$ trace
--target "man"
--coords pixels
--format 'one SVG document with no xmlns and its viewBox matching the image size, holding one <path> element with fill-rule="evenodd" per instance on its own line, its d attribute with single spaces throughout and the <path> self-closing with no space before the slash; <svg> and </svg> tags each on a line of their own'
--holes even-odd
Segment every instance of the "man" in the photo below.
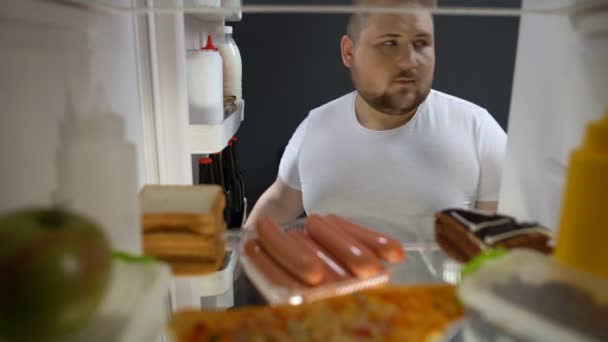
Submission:
<svg viewBox="0 0 608 342">
<path fill-rule="evenodd" d="M 355 14 L 350 18 L 346 34 L 341 41 L 341 52 L 344 65 L 350 69 L 355 91 L 311 111 L 294 133 L 282 157 L 277 180 L 258 200 L 245 226 L 251 228 L 260 217 L 268 216 L 281 223 L 291 221 L 303 213 L 336 214 L 378 230 L 393 234 L 405 240 L 433 239 L 433 213 L 449 207 L 475 208 L 496 211 L 502 163 L 506 142 L 506 134 L 485 109 L 466 101 L 431 89 L 435 63 L 433 18 L 429 12 L 417 11 L 405 14 Z M 432 1 L 367 0 L 364 5 L 393 6 L 405 3 L 421 9 Z"/>
</svg>

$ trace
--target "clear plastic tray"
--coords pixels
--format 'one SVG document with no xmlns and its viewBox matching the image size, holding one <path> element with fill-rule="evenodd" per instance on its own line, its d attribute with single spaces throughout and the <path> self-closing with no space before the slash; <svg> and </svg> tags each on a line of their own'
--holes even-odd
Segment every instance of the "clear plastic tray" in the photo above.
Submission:
<svg viewBox="0 0 608 342">
<path fill-rule="evenodd" d="M 285 304 L 298 305 L 304 302 L 308 302 L 325 298 L 352 293 L 361 290 L 372 288 L 389 282 L 390 276 L 390 266 L 385 265 L 385 270 L 374 277 L 366 279 L 350 279 L 346 281 L 339 282 L 303 289 L 290 289 L 272 284 L 264 276 L 252 263 L 244 252 L 244 245 L 247 240 L 255 238 L 256 234 L 254 231 L 246 231 L 242 237 L 240 243 L 240 259 L 243 269 L 253 284 L 268 303 L 272 305 L 279 304 Z M 298 229 L 303 229 L 303 220 L 299 220 L 283 227 L 285 230 Z"/>
<path fill-rule="evenodd" d="M 418 284 L 439 283 L 458 284 L 460 281 L 460 272 L 461 264 L 448 257 L 435 242 L 403 242 L 403 246 L 406 253 L 406 259 L 404 263 L 389 266 L 391 277 L 390 282 L 394 284 Z"/>
<path fill-rule="evenodd" d="M 447 257 L 435 242 L 408 242 L 403 244 L 406 255 L 406 261 L 395 265 L 385 265 L 389 283 L 407 285 L 437 283 L 444 283 L 457 284 L 460 280 L 460 264 Z M 245 255 L 241 253 L 240 262 L 237 268 L 235 278 L 239 276 L 241 267 L 260 294 L 271 304 L 280 304 L 285 303 L 296 305 L 305 301 L 305 297 L 310 300 L 341 294 L 346 294 L 361 289 L 370 288 L 384 283 L 388 280 L 382 275 L 377 284 L 362 283 L 357 279 L 354 283 L 342 283 L 315 289 L 319 292 L 301 291 L 295 291 L 272 285 L 258 272 Z M 441 336 L 437 336 L 433 341 L 438 342 L 452 342 L 461 340 L 461 331 L 465 320 L 461 319 L 449 325 Z M 246 240 L 255 237 L 255 232 L 244 231 L 234 232 L 229 233 L 227 240 L 230 246 L 242 249 Z M 283 227 L 287 229 L 302 229 L 303 220 Z"/>
</svg>

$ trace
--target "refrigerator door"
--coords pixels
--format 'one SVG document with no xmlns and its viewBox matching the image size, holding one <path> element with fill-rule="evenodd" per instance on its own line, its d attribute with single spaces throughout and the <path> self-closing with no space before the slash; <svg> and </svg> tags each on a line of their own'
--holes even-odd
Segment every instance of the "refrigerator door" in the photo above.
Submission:
<svg viewBox="0 0 608 342">
<path fill-rule="evenodd" d="M 557 230 L 566 171 L 570 152 L 582 143 L 583 134 L 588 123 L 602 117 L 608 108 L 608 69 L 605 64 L 608 57 L 608 11 L 604 6 L 603 13 L 605 20 L 597 22 L 596 14 L 602 16 L 602 9 L 594 13 L 592 17 L 586 15 L 574 16 L 549 16 L 525 15 L 521 18 L 512 97 L 508 128 L 508 144 L 499 204 L 499 211 L 522 220 L 532 220 Z M 548 1 L 524 0 L 523 9 L 594 2 L 599 4 L 603 1 L 552 0 Z"/>
</svg>

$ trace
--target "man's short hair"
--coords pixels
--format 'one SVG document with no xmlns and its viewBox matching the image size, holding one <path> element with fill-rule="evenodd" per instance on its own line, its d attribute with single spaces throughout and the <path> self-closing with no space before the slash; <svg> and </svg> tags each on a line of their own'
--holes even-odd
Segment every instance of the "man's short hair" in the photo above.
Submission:
<svg viewBox="0 0 608 342">
<path fill-rule="evenodd" d="M 432 8 L 437 6 L 437 0 L 353 0 L 353 5 L 365 7 L 376 6 L 380 7 L 385 6 L 417 5 L 424 7 Z M 346 33 L 353 41 L 357 40 L 361 31 L 366 25 L 370 13 L 353 13 L 348 20 Z"/>
</svg>

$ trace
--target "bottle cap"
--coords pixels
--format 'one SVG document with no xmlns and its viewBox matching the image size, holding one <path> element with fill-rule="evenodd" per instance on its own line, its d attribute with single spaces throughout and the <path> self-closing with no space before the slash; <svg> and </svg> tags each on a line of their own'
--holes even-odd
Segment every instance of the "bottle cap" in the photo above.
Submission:
<svg viewBox="0 0 608 342">
<path fill-rule="evenodd" d="M 215 47 L 213 43 L 213 40 L 211 35 L 208 35 L 207 37 L 207 41 L 206 46 L 201 50 L 207 50 L 218 51 L 218 48 Z"/>
<path fill-rule="evenodd" d="M 587 148 L 598 153 L 608 154 L 608 113 L 607 111 L 603 118 L 599 121 L 594 122 L 590 124 L 587 130 L 584 144 L 582 148 Z"/>
</svg>

